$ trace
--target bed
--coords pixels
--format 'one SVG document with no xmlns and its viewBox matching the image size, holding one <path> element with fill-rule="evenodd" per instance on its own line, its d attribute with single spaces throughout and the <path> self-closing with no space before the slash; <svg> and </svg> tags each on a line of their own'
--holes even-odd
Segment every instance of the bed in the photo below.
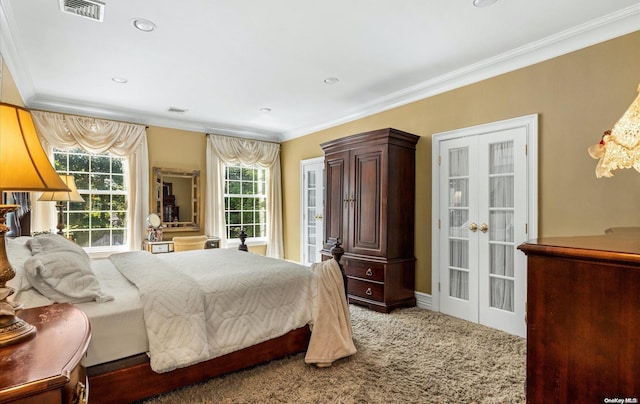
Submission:
<svg viewBox="0 0 640 404">
<path fill-rule="evenodd" d="M 72 303 L 85 312 L 91 321 L 92 339 L 84 361 L 89 381 L 91 402 L 131 402 L 284 356 L 306 350 L 305 362 L 325 366 L 338 359 L 355 353 L 344 295 L 343 276 L 338 265 L 341 249 L 337 248 L 335 258 L 309 269 L 294 263 L 230 249 L 210 249 L 156 255 L 141 251 L 115 254 L 106 259 L 90 260 L 81 248 L 56 234 L 7 239 L 7 254 L 17 274 L 9 283 L 17 290 L 13 299 L 28 308 L 64 301 Z"/>
</svg>

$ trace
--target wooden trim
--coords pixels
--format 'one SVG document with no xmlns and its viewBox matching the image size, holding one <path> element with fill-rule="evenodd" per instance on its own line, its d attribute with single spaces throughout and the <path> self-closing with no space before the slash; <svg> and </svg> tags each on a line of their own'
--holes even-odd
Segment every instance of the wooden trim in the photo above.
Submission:
<svg viewBox="0 0 640 404">
<path fill-rule="evenodd" d="M 90 400 L 91 404 L 98 403 L 129 402 L 150 397 L 188 385 L 204 381 L 225 374 L 306 350 L 310 336 L 309 326 L 304 326 L 279 337 L 214 359 L 164 373 L 156 373 L 151 370 L 148 357 L 144 354 L 104 364 L 92 366 L 87 369 L 90 389 Z"/>
</svg>

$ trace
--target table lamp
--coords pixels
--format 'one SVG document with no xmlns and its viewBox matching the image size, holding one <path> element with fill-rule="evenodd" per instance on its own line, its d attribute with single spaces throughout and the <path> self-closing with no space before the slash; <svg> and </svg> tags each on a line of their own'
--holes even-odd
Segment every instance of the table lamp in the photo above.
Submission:
<svg viewBox="0 0 640 404">
<path fill-rule="evenodd" d="M 8 104 L 0 103 L 0 193 L 11 191 L 70 191 L 66 185 L 55 171 L 40 143 L 30 112 L 23 108 Z M 15 311 L 18 306 L 8 301 L 7 298 L 14 293 L 14 288 L 6 286 L 7 282 L 15 277 L 15 272 L 8 261 L 5 244 L 5 233 L 10 229 L 5 223 L 5 213 L 16 211 L 19 205 L 0 205 L 0 347 L 13 344 L 32 337 L 36 331 L 34 326 L 17 317 Z"/>
<path fill-rule="evenodd" d="M 633 168 L 640 172 L 640 83 L 637 89 L 639 94 L 635 99 L 627 110 L 610 131 L 605 131 L 604 135 L 599 143 L 590 147 L 588 151 L 591 156 L 595 159 L 599 159 L 596 169 L 596 175 L 598 178 L 603 177 L 613 177 L 611 171 L 622 168 Z"/>
<path fill-rule="evenodd" d="M 58 212 L 58 222 L 57 226 L 58 232 L 56 233 L 63 236 L 63 230 L 65 227 L 63 213 L 65 202 L 84 202 L 84 200 L 79 193 L 77 189 L 73 175 L 60 175 L 60 177 L 64 183 L 69 187 L 69 191 L 44 191 L 37 201 L 55 201 Z"/>
</svg>

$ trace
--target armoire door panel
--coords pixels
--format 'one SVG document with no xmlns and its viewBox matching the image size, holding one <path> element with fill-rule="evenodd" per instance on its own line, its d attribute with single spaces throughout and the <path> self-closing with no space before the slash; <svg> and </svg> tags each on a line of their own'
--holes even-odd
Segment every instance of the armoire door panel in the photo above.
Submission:
<svg viewBox="0 0 640 404">
<path fill-rule="evenodd" d="M 345 153 L 336 153 L 327 158 L 325 162 L 325 212 L 324 216 L 325 234 L 326 239 L 325 248 L 330 249 L 335 243 L 338 238 L 346 249 L 348 240 L 347 234 L 348 228 L 348 178 L 349 152 Z"/>
<path fill-rule="evenodd" d="M 383 198 L 381 194 L 382 170 L 381 171 L 382 156 L 380 150 L 374 148 L 373 150 L 365 149 L 354 152 L 353 160 L 355 177 L 357 181 L 352 181 L 355 186 L 353 207 L 350 211 L 354 218 L 348 222 L 352 225 L 350 232 L 352 239 L 351 252 L 356 254 L 381 255 L 381 238 L 382 234 L 381 205 Z"/>
</svg>

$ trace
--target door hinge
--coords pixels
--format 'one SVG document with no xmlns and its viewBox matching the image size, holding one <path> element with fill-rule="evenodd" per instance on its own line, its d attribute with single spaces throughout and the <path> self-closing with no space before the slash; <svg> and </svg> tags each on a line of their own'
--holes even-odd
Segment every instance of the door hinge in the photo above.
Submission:
<svg viewBox="0 0 640 404">
<path fill-rule="evenodd" d="M 528 234 L 528 223 L 525 223 L 525 234 Z"/>
<path fill-rule="evenodd" d="M 437 225 L 439 230 L 441 227 L 441 221 L 442 220 L 438 219 L 438 224 Z"/>
<path fill-rule="evenodd" d="M 438 165 L 441 165 L 441 157 L 439 154 L 438 159 Z"/>
<path fill-rule="evenodd" d="M 528 155 L 528 145 L 526 145 L 524 146 L 525 150 L 523 151 L 525 151 L 525 155 Z"/>
<path fill-rule="evenodd" d="M 441 290 L 441 284 L 442 283 L 438 282 L 438 292 L 442 291 Z"/>
</svg>

